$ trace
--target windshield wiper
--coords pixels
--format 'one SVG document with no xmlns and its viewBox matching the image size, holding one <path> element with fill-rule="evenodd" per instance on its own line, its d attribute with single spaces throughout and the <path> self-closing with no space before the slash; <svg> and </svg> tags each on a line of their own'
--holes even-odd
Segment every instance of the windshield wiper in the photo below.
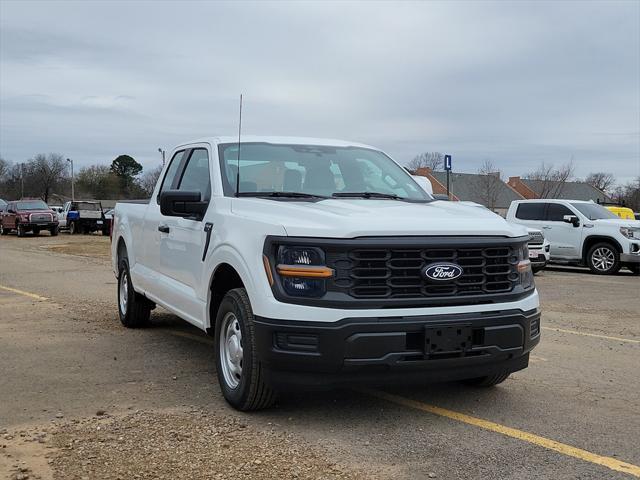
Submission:
<svg viewBox="0 0 640 480">
<path fill-rule="evenodd" d="M 269 192 L 242 192 L 238 193 L 238 196 L 257 197 L 275 197 L 298 198 L 316 198 L 323 199 L 330 198 L 325 196 L 319 195 L 300 192 L 278 191 L 273 191 Z"/>
<path fill-rule="evenodd" d="M 332 194 L 332 197 L 341 198 L 367 198 L 365 199 L 374 198 L 397 199 L 404 200 L 404 198 L 397 195 L 379 192 L 336 192 Z"/>
</svg>

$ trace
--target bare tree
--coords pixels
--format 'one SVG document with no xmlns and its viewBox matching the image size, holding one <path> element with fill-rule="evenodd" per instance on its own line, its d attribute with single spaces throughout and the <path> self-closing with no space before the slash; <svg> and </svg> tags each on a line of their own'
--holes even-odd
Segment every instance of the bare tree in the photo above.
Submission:
<svg viewBox="0 0 640 480">
<path fill-rule="evenodd" d="M 7 161 L 4 158 L 0 157 L 0 182 L 4 181 L 5 177 L 8 173 L 11 166 L 11 164 Z"/>
<path fill-rule="evenodd" d="M 557 168 L 552 164 L 547 164 L 543 162 L 536 170 L 524 176 L 526 179 L 539 181 L 539 185 L 536 192 L 540 198 L 554 198 L 559 197 L 563 190 L 566 182 L 573 176 L 574 168 L 573 158 L 567 163 Z"/>
<path fill-rule="evenodd" d="M 607 192 L 615 183 L 615 178 L 612 173 L 600 172 L 589 173 L 584 182 L 587 183 L 603 192 Z"/>
<path fill-rule="evenodd" d="M 475 180 L 476 195 L 482 200 L 483 205 L 493 211 L 495 211 L 501 188 L 503 188 L 501 177 L 501 173 L 491 160 L 485 159 L 477 171 L 478 175 Z"/>
<path fill-rule="evenodd" d="M 140 186 L 146 195 L 151 196 L 162 171 L 163 167 L 162 165 L 158 165 L 158 166 L 154 168 L 143 173 L 139 181 Z"/>
<path fill-rule="evenodd" d="M 425 152 L 415 156 L 407 165 L 408 169 L 414 172 L 421 168 L 429 168 L 434 171 L 439 170 L 443 166 L 444 156 L 442 153 L 436 152 Z"/>
<path fill-rule="evenodd" d="M 62 155 L 54 153 L 49 153 L 48 155 L 42 154 L 37 155 L 25 165 L 25 171 L 28 171 L 33 187 L 39 196 L 47 203 L 53 189 L 60 185 L 65 177 L 66 167 L 66 163 Z"/>
</svg>

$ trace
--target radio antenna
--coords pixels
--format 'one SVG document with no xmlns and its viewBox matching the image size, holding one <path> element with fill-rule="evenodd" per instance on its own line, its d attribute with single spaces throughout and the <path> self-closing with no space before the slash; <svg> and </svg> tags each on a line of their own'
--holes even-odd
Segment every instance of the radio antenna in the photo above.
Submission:
<svg viewBox="0 0 640 480">
<path fill-rule="evenodd" d="M 238 140 L 237 159 L 237 164 L 236 187 L 236 197 L 240 196 L 239 195 L 240 183 L 240 158 L 241 138 L 242 116 L 242 102 L 243 98 L 242 94 L 240 95 L 239 114 Z"/>
</svg>

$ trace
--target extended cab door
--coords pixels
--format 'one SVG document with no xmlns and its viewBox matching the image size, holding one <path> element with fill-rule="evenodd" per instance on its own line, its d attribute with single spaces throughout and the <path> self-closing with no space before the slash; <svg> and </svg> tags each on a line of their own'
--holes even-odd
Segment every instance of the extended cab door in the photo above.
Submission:
<svg viewBox="0 0 640 480">
<path fill-rule="evenodd" d="M 16 209 L 17 207 L 15 202 L 9 202 L 5 213 L 2 219 L 3 224 L 3 228 L 15 228 L 16 220 Z"/>
<path fill-rule="evenodd" d="M 207 300 L 197 298 L 197 288 L 202 280 L 204 265 L 202 258 L 207 236 L 204 219 L 168 216 L 162 215 L 158 198 L 152 198 L 145 216 L 143 236 L 145 240 L 144 263 L 147 268 L 155 270 L 158 279 L 151 279 L 148 285 L 148 290 L 193 324 L 201 325 L 202 302 Z M 209 162 L 210 154 L 206 146 L 187 149 L 177 152 L 172 159 L 158 194 L 167 190 L 194 191 L 200 192 L 202 201 L 211 202 L 211 179 Z"/>
<path fill-rule="evenodd" d="M 566 205 L 558 203 L 548 203 L 546 214 L 546 221 L 543 229 L 544 235 L 550 240 L 550 253 L 552 257 L 572 259 L 571 258 L 580 258 L 580 249 L 582 233 L 582 225 L 576 226 L 563 220 L 565 215 L 579 216 Z"/>
</svg>

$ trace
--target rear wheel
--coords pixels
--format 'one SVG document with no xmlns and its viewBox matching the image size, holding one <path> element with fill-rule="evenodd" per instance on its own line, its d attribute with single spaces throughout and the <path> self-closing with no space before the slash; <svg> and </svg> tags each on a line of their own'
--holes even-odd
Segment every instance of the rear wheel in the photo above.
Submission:
<svg viewBox="0 0 640 480">
<path fill-rule="evenodd" d="M 122 324 L 128 328 L 137 328 L 145 326 L 148 323 L 152 307 L 152 303 L 148 301 L 145 297 L 135 292 L 131 281 L 127 257 L 120 260 L 118 283 L 118 304 L 119 316 Z"/>
<path fill-rule="evenodd" d="M 265 381 L 265 368 L 257 357 L 254 332 L 254 317 L 248 296 L 244 288 L 238 288 L 229 291 L 223 299 L 218 310 L 215 329 L 215 354 L 217 375 L 222 392 L 228 403 L 235 408 L 242 411 L 247 411 L 263 409 L 272 405 L 276 398 L 276 393 Z"/>
<path fill-rule="evenodd" d="M 591 271 L 596 274 L 600 274 L 604 275 L 617 273 L 621 267 L 620 263 L 619 254 L 616 248 L 610 243 L 603 242 L 595 244 L 591 247 L 587 255 L 587 263 Z"/>
<path fill-rule="evenodd" d="M 76 222 L 75 221 L 71 221 L 69 225 L 69 233 L 72 235 L 78 233 L 78 227 Z"/>
<path fill-rule="evenodd" d="M 3 224 L 1 222 L 0 224 L 0 235 L 8 235 L 10 231 L 9 229 L 4 228 Z"/>
<path fill-rule="evenodd" d="M 464 383 L 471 386 L 480 387 L 491 387 L 499 384 L 505 381 L 511 374 L 507 372 L 486 376 L 480 377 L 464 380 Z"/>
<path fill-rule="evenodd" d="M 627 267 L 632 273 L 636 275 L 640 275 L 640 264 L 628 264 Z"/>
</svg>

